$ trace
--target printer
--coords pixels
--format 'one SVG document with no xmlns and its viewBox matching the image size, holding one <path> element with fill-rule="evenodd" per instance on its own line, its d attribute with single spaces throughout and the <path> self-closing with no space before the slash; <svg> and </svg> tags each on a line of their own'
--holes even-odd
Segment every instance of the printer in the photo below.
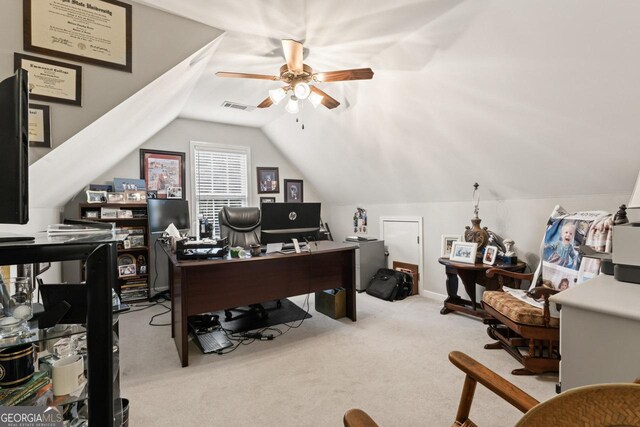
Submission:
<svg viewBox="0 0 640 427">
<path fill-rule="evenodd" d="M 612 241 L 612 260 L 614 267 L 614 276 L 616 280 L 625 282 L 640 283 L 640 222 L 629 222 L 625 224 L 614 225 Z M 631 199 L 627 207 L 630 208 L 640 208 L 640 173 L 639 173 Z"/>
</svg>

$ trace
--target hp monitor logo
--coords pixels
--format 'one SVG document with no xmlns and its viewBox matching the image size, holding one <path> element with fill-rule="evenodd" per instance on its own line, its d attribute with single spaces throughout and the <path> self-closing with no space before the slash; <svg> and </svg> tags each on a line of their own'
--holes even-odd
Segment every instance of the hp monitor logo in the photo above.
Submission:
<svg viewBox="0 0 640 427">
<path fill-rule="evenodd" d="M 289 218 L 292 222 L 293 221 L 297 218 L 297 216 L 296 212 L 290 212 L 289 214 Z"/>
</svg>

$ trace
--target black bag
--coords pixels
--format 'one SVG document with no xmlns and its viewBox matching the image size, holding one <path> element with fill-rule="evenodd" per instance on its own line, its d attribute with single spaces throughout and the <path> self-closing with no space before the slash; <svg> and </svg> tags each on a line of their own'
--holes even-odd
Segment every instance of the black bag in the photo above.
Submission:
<svg viewBox="0 0 640 427">
<path fill-rule="evenodd" d="M 380 268 L 376 273 L 369 283 L 369 285 L 366 290 L 367 294 L 368 294 L 381 299 L 391 301 L 403 299 L 407 296 L 411 294 L 412 288 L 412 284 L 410 280 L 407 280 L 407 275 L 399 271 L 384 268 Z"/>
</svg>

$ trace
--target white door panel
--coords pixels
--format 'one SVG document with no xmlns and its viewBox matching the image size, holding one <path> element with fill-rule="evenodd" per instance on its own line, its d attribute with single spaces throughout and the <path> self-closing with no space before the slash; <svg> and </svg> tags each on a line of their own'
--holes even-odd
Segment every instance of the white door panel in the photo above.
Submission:
<svg viewBox="0 0 640 427">
<path fill-rule="evenodd" d="M 380 220 L 381 239 L 385 241 L 385 245 L 389 253 L 387 258 L 388 268 L 392 268 L 393 261 L 397 261 L 414 264 L 419 266 L 419 273 L 422 273 L 423 268 L 422 235 L 422 218 L 418 217 L 404 218 L 381 217 Z"/>
</svg>

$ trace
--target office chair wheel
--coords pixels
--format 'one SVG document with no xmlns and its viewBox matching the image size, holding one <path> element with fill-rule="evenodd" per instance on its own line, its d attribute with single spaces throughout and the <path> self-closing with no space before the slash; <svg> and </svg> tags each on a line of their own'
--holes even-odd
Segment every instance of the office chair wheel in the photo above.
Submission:
<svg viewBox="0 0 640 427">
<path fill-rule="evenodd" d="M 277 300 L 276 305 L 277 308 L 281 308 L 282 306 L 281 300 Z"/>
<path fill-rule="evenodd" d="M 230 321 L 233 317 L 233 316 L 230 310 L 225 310 L 225 321 Z"/>
</svg>

